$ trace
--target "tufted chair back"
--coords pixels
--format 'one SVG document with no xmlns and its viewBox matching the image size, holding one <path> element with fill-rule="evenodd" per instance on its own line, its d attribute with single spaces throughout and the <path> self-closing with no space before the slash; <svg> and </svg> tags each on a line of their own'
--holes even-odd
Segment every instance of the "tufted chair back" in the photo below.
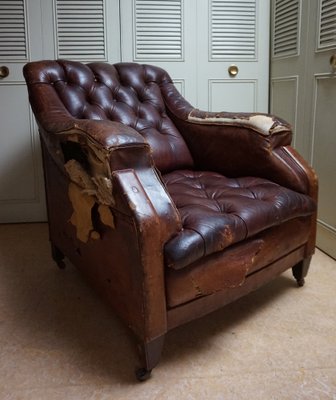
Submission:
<svg viewBox="0 0 336 400">
<path fill-rule="evenodd" d="M 45 84 L 50 85 L 52 97 L 56 93 L 66 109 L 73 117 L 80 119 L 110 120 L 122 123 L 131 127 L 140 133 L 151 146 L 154 162 L 157 168 L 163 173 L 182 168 L 192 168 L 193 160 L 185 142 L 166 112 L 166 107 L 162 90 L 172 85 L 171 77 L 159 67 L 129 63 L 111 64 L 93 63 L 85 65 L 77 62 L 62 60 L 57 61 L 50 61 L 46 72 L 37 77 L 30 77 L 31 82 L 43 84 L 46 91 Z"/>
</svg>

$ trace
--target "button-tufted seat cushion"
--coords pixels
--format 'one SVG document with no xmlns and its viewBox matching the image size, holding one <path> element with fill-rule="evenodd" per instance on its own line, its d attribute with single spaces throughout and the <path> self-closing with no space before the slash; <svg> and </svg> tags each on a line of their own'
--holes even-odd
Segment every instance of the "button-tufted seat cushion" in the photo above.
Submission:
<svg viewBox="0 0 336 400">
<path fill-rule="evenodd" d="M 231 179 L 217 173 L 186 170 L 179 170 L 167 174 L 162 177 L 181 215 L 183 227 L 182 231 L 167 243 L 165 247 L 165 255 L 166 265 L 175 269 L 180 269 L 203 257 L 222 250 L 229 246 L 252 236 L 264 230 L 295 218 L 311 215 L 315 210 L 315 203 L 309 196 L 298 193 L 265 179 L 252 177 L 246 177 Z"/>
</svg>

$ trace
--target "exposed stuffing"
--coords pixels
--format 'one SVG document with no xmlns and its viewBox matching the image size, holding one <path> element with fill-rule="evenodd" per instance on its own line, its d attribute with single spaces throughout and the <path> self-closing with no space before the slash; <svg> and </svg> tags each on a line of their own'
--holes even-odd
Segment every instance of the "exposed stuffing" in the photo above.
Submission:
<svg viewBox="0 0 336 400">
<path fill-rule="evenodd" d="M 114 219 L 110 207 L 113 203 L 112 190 L 112 185 L 110 179 L 102 175 L 92 176 L 86 171 L 78 161 L 72 159 L 63 165 L 68 174 L 71 181 L 69 185 L 69 198 L 73 207 L 73 212 L 70 221 L 76 228 L 77 234 L 77 238 L 83 242 L 87 242 L 89 238 L 96 239 L 100 239 L 100 234 L 94 230 L 92 219 L 92 208 L 97 202 L 98 206 L 98 212 L 101 222 L 105 225 L 114 228 Z"/>
<path fill-rule="evenodd" d="M 270 135 L 279 132 L 283 131 L 287 131 L 290 127 L 286 125 L 281 124 L 280 121 L 274 120 L 272 116 L 259 114 L 251 114 L 248 116 L 237 114 L 237 115 L 225 113 L 206 113 L 198 112 L 198 110 L 192 110 L 188 116 L 188 121 L 196 123 L 207 124 L 216 124 L 231 125 L 248 127 L 261 133 L 265 135 Z"/>
</svg>

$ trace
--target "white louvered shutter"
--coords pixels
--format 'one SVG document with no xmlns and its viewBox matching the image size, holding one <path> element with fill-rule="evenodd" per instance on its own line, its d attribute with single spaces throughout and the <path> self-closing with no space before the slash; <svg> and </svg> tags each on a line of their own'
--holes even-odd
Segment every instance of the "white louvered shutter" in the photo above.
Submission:
<svg viewBox="0 0 336 400">
<path fill-rule="evenodd" d="M 0 56 L 2 59 L 20 61 L 27 60 L 28 51 L 27 49 L 26 26 L 24 4 L 24 0 L 0 0 Z"/>
<path fill-rule="evenodd" d="M 328 48 L 332 46 L 336 46 L 336 0 L 320 0 L 319 25 L 319 36 L 318 49 Z"/>
<path fill-rule="evenodd" d="M 237 59 L 256 59 L 256 1 L 246 0 L 237 0 L 233 1 L 225 0 L 211 0 L 210 19 L 210 60 Z"/>
<path fill-rule="evenodd" d="M 293 56 L 298 55 L 299 45 L 299 29 L 300 7 L 300 0 L 276 0 L 275 5 L 273 25 L 274 26 L 273 43 L 273 57 Z"/>
<path fill-rule="evenodd" d="M 104 0 L 56 0 L 56 5 L 55 10 L 57 34 L 57 47 L 58 57 L 77 60 L 106 60 L 106 30 L 104 6 Z"/>
<path fill-rule="evenodd" d="M 183 30 L 183 20 L 182 16 L 183 4 L 183 0 L 134 0 L 134 23 L 135 29 L 134 33 L 135 37 L 134 56 L 134 60 L 183 60 L 183 48 L 182 44 Z"/>
</svg>

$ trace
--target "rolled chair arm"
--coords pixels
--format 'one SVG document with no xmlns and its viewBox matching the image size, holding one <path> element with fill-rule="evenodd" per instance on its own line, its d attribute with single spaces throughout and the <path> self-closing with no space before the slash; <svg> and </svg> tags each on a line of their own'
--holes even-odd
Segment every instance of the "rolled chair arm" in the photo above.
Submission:
<svg viewBox="0 0 336 400">
<path fill-rule="evenodd" d="M 138 261 L 133 267 L 142 280 L 140 299 L 145 315 L 143 328 L 138 331 L 138 335 L 143 335 L 143 341 L 163 335 L 167 331 L 165 285 L 164 278 L 164 262 L 163 249 L 166 242 L 181 229 L 181 221 L 178 212 L 165 189 L 159 182 L 159 176 L 151 168 L 141 170 L 120 170 L 112 173 L 113 191 L 115 199 L 115 209 L 131 218 L 136 231 L 136 237 L 133 236 L 134 246 L 129 250 L 134 252 L 133 247 L 139 252 Z M 129 239 L 131 239 L 133 229 L 130 229 Z"/>
<path fill-rule="evenodd" d="M 273 115 L 258 113 L 232 113 L 222 112 L 218 113 L 201 111 L 194 108 L 187 102 L 183 98 L 172 85 L 166 85 L 164 93 L 169 115 L 183 136 L 190 151 L 197 169 L 215 171 L 230 177 L 257 176 L 265 178 L 284 186 L 305 194 L 317 192 L 316 185 L 316 177 L 314 172 L 311 168 L 290 146 L 292 138 L 292 128 L 287 122 Z"/>
<path fill-rule="evenodd" d="M 285 121 L 273 115 L 261 113 L 240 113 L 218 112 L 220 113 L 202 111 L 194 108 L 188 115 L 187 120 L 192 123 L 208 125 L 234 126 L 240 128 L 246 128 L 256 132 L 267 137 L 273 137 L 285 132 L 291 137 L 291 126 Z"/>
<path fill-rule="evenodd" d="M 106 150 L 112 150 L 120 147 L 133 146 L 148 146 L 144 138 L 134 129 L 126 125 L 120 123 L 107 120 L 99 120 L 77 119 L 72 118 L 60 124 L 55 123 L 48 131 L 49 134 L 59 134 L 71 138 L 72 135 L 78 135 L 89 139 Z"/>
<path fill-rule="evenodd" d="M 195 108 L 189 103 L 185 99 L 178 91 L 171 80 L 164 83 L 161 88 L 169 114 L 175 121 L 183 121 L 199 125 L 206 125 L 210 126 L 215 125 L 250 129 L 268 138 L 277 136 L 281 134 L 285 133 L 289 140 L 291 140 L 292 128 L 286 121 L 276 116 L 263 113 L 243 113 L 221 112 L 213 112 L 203 111 Z"/>
<path fill-rule="evenodd" d="M 277 124 L 281 121 L 269 115 L 270 120 L 275 121 L 272 126 L 270 121 L 267 127 L 248 126 L 246 122 L 241 123 L 237 122 L 230 124 L 206 124 L 187 121 L 177 121 L 198 169 L 216 171 L 228 177 L 255 176 L 262 177 L 298 192 L 306 194 L 310 192 L 307 171 L 312 169 L 305 163 L 305 169 L 302 168 L 302 162 L 296 162 L 296 157 L 290 145 L 292 136 L 292 132 L 289 125 Z"/>
<path fill-rule="evenodd" d="M 30 101 L 39 126 L 44 152 L 48 152 L 60 170 L 70 178 L 73 197 L 77 196 L 75 186 L 83 194 L 91 196 L 91 200 L 109 207 L 120 208 L 121 201 L 117 201 L 113 175 L 117 171 L 132 171 L 140 179 L 142 190 L 152 203 L 156 213 L 173 232 L 180 229 L 181 223 L 176 209 L 165 189 L 154 166 L 151 149 L 144 137 L 131 127 L 118 122 L 96 119 L 79 119 L 70 114 L 52 85 L 64 74 L 62 68 L 53 61 L 45 61 L 46 72 L 40 73 L 36 70 L 34 62 L 27 64 L 23 70 L 27 83 Z M 136 220 L 136 208 L 130 210 L 130 216 Z M 122 176 L 132 176 L 130 173 Z"/>
<path fill-rule="evenodd" d="M 46 125 L 39 124 L 41 139 L 44 143 L 44 147 L 60 170 L 84 191 L 94 195 L 101 204 L 113 205 L 111 177 L 114 170 L 130 169 L 154 168 L 150 148 L 142 136 L 133 129 L 125 125 L 116 122 L 96 120 L 80 120 L 72 118 L 68 118 L 59 123 L 55 120 L 49 119 Z"/>
</svg>

